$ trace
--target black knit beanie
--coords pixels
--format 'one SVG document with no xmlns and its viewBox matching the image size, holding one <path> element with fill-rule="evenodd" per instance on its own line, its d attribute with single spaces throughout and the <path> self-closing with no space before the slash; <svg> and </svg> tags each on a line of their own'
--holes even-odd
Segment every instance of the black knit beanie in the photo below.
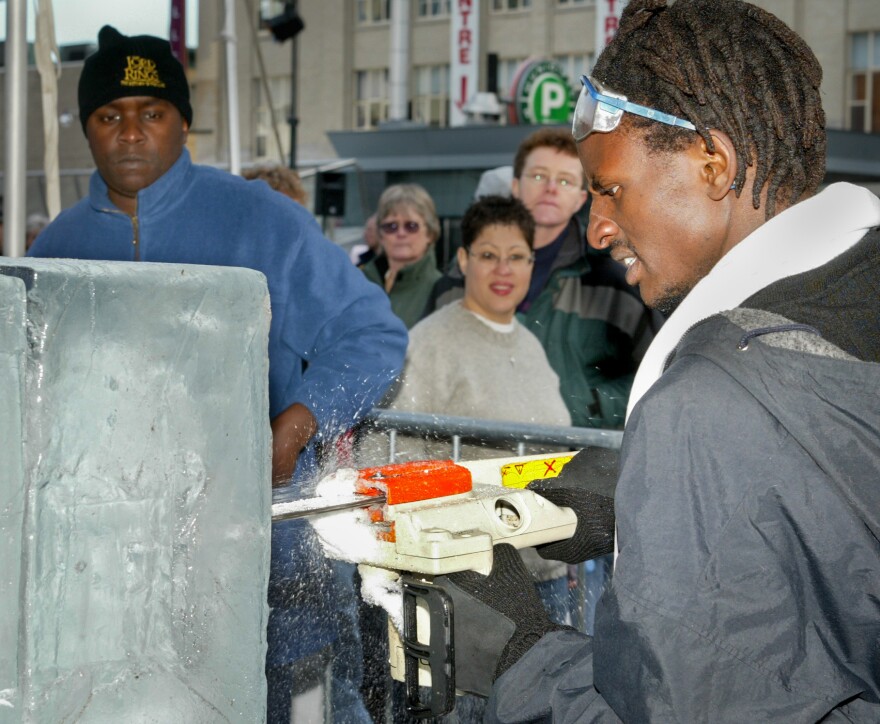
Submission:
<svg viewBox="0 0 880 724">
<path fill-rule="evenodd" d="M 148 35 L 126 37 L 108 24 L 100 30 L 98 37 L 99 49 L 86 59 L 78 86 L 79 114 L 84 133 L 89 117 L 96 109 L 121 97 L 134 96 L 148 96 L 163 99 L 176 106 L 189 126 L 192 121 L 192 110 L 189 99 L 189 88 L 183 67 L 173 55 L 168 41 Z"/>
</svg>

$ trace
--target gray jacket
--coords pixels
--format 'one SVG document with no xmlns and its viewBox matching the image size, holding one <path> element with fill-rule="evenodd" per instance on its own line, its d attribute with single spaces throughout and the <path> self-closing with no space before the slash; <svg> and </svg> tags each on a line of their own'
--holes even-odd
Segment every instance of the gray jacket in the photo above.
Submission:
<svg viewBox="0 0 880 724">
<path fill-rule="evenodd" d="M 598 604 L 595 640 L 570 630 L 547 635 L 495 683 L 487 721 L 644 722 L 745 722 L 880 721 L 880 364 L 860 360 L 822 338 L 841 335 L 787 330 L 787 318 L 742 308 L 707 320 L 687 333 L 665 373 L 636 407 L 627 426 L 615 501 L 620 551 L 612 583 Z M 854 273 L 840 275 L 838 292 L 853 295 Z M 877 285 L 876 237 L 868 282 L 861 291 Z M 873 312 L 873 335 L 877 335 L 877 299 L 866 299 Z M 838 311 L 838 327 L 846 327 L 850 320 Z"/>
</svg>

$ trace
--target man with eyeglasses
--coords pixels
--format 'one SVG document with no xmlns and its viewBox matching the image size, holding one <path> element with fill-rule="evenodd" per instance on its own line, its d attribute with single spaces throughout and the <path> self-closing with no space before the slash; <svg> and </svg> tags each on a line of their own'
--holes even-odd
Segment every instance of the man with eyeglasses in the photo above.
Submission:
<svg viewBox="0 0 880 724">
<path fill-rule="evenodd" d="M 615 496 L 617 554 L 613 579 L 599 602 L 594 638 L 551 624 L 524 584 L 528 579 L 512 548 L 499 544 L 490 576 L 466 573 L 439 580 L 457 608 L 476 599 L 495 615 L 494 624 L 456 619 L 456 658 L 485 657 L 485 675 L 494 680 L 486 721 L 647 722 L 880 722 L 880 404 L 880 199 L 860 187 L 835 183 L 818 193 L 825 171 L 825 120 L 820 98 L 821 66 L 805 42 L 775 16 L 739 0 L 631 0 L 621 18 L 619 33 L 600 57 L 577 103 L 573 131 L 593 199 L 588 233 L 591 245 L 611 250 L 647 303 L 670 314 L 639 368 L 633 388 Z M 568 476 L 544 497 L 567 501 L 578 513 L 578 531 L 564 545 L 572 560 L 603 534 L 600 526 L 582 530 L 594 481 Z M 478 629 L 482 651 L 469 639 Z"/>
<path fill-rule="evenodd" d="M 578 215 L 586 200 L 583 171 L 569 130 L 545 127 L 529 135 L 521 142 L 514 159 L 511 193 L 525 204 L 535 220 L 535 259 L 528 293 L 517 309 L 518 319 L 539 339 L 555 372 L 559 375 L 562 394 L 571 415 L 573 425 L 584 427 L 622 428 L 627 401 L 636 367 L 661 323 L 661 318 L 645 307 L 636 291 L 626 284 L 623 269 L 605 254 L 589 253 Z M 436 283 L 426 314 L 462 296 L 463 279 L 457 265 Z"/>
</svg>

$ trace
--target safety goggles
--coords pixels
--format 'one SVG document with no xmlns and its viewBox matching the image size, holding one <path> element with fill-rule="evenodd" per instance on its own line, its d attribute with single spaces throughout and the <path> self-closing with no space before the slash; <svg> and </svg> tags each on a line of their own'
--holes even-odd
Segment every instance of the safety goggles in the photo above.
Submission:
<svg viewBox="0 0 880 724">
<path fill-rule="evenodd" d="M 400 223 L 396 221 L 380 223 L 379 226 L 380 231 L 386 234 L 395 234 L 401 227 L 408 234 L 413 234 L 419 231 L 421 227 L 420 223 L 415 221 L 407 221 Z"/>
<path fill-rule="evenodd" d="M 594 132 L 607 133 L 617 128 L 624 112 L 632 113 L 662 123 L 695 131 L 696 127 L 688 121 L 652 108 L 629 102 L 624 95 L 607 90 L 599 82 L 591 80 L 587 75 L 581 75 L 583 86 L 575 110 L 572 126 L 572 133 L 576 143 L 581 141 Z"/>
</svg>

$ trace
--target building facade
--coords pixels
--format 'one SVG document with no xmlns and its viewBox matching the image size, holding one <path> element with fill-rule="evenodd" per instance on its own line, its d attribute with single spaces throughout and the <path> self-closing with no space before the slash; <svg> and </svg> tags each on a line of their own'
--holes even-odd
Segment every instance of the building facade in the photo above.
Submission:
<svg viewBox="0 0 880 724">
<path fill-rule="evenodd" d="M 452 16 L 463 7 L 478 9 L 479 22 L 472 27 L 472 49 L 478 64 L 478 91 L 496 90 L 503 107 L 518 69 L 526 60 L 538 58 L 556 61 L 577 91 L 579 74 L 590 70 L 595 57 L 597 4 L 615 0 L 299 0 L 293 4 L 306 27 L 292 38 L 278 43 L 266 25 L 291 6 L 282 0 L 236 0 L 235 37 L 241 159 L 244 166 L 262 162 L 289 162 L 293 140 L 296 164 L 308 179 L 313 169 L 329 167 L 340 158 L 338 137 L 345 141 L 345 156 L 360 156 L 372 146 L 392 147 L 382 164 L 374 159 L 368 172 L 348 181 L 350 221 L 357 223 L 386 183 L 418 179 L 446 200 L 446 211 L 460 206 L 475 186 L 479 171 L 498 163 L 499 152 L 475 155 L 463 146 L 454 159 L 447 141 L 454 94 L 450 89 Z M 829 130 L 873 134 L 846 141 L 856 152 L 838 175 L 869 184 L 880 177 L 880 4 L 877 0 L 753 0 L 792 26 L 810 44 L 824 68 L 822 91 Z M 222 166 L 229 164 L 223 1 L 203 0 L 199 3 L 198 42 L 189 71 L 195 113 L 189 147 L 197 161 Z M 76 113 L 76 89 L 82 60 L 64 62 L 59 92 L 62 204 L 68 206 L 87 191 L 86 177 L 93 165 Z M 33 68 L 29 73 L 28 212 L 42 210 L 42 126 L 38 75 Z M 379 142 L 369 134 L 385 137 L 406 132 L 422 134 L 419 142 L 431 147 L 418 158 L 425 168 L 415 169 L 416 159 L 393 161 L 395 138 Z M 413 147 L 413 137 L 409 137 L 400 147 Z M 289 120 L 296 116 L 295 139 Z"/>
<path fill-rule="evenodd" d="M 477 5 L 480 25 L 475 30 L 481 90 L 488 90 L 494 74 L 501 100 L 509 98 L 516 69 L 530 57 L 554 60 L 567 72 L 575 89 L 578 76 L 593 66 L 595 47 L 595 0 L 299 0 L 297 10 L 306 27 L 293 40 L 278 43 L 259 22 L 283 13 L 284 3 L 277 0 L 239 2 L 237 21 L 241 145 L 244 162 L 289 158 L 292 49 L 296 54 L 297 165 L 321 165 L 337 156 L 326 131 L 374 130 L 388 119 L 392 68 L 401 55 L 393 45 L 394 10 L 406 3 L 405 71 L 407 120 L 437 128 L 447 127 L 454 93 L 450 90 L 451 16 L 455 4 Z M 757 4 L 779 16 L 805 38 L 819 58 L 824 70 L 823 93 L 829 128 L 880 133 L 880 4 L 875 0 L 755 0 Z M 223 163 L 225 150 L 223 87 L 222 3 L 207 0 L 200 3 L 197 76 L 193 79 L 199 154 L 206 160 Z M 272 127 L 273 118 L 278 125 L 277 136 Z"/>
</svg>

